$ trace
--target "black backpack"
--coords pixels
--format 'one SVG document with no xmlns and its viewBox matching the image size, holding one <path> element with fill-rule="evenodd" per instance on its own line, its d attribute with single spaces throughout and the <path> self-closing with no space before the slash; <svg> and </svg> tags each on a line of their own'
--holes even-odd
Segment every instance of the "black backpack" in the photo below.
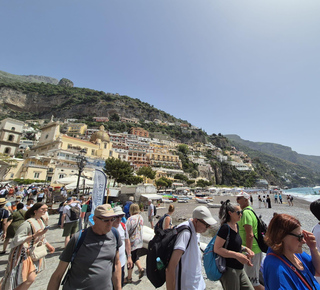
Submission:
<svg viewBox="0 0 320 290">
<path fill-rule="evenodd" d="M 254 236 L 254 237 L 256 240 L 261 251 L 265 253 L 267 252 L 268 248 L 264 240 L 264 237 L 266 233 L 268 227 L 267 225 L 262 219 L 261 215 L 258 217 L 254 211 L 251 209 L 247 208 L 243 210 L 245 210 L 247 209 L 252 211 L 254 214 L 256 218 L 258 223 L 257 227 L 257 231 L 258 237 Z"/>
<path fill-rule="evenodd" d="M 166 214 L 160 218 L 156 224 L 154 228 L 154 231 L 156 234 L 159 229 L 163 229 L 163 222 L 166 217 L 170 215 L 168 214 Z"/>
<path fill-rule="evenodd" d="M 152 240 L 151 239 L 148 245 L 147 262 L 146 269 L 148 278 L 153 285 L 157 288 L 162 286 L 166 281 L 166 267 L 168 266 L 174 247 L 178 234 L 185 230 L 190 230 L 190 238 L 187 245 L 186 250 L 190 243 L 192 233 L 190 227 L 186 225 L 181 226 L 169 229 L 163 230 L 159 229 Z M 159 257 L 163 263 L 165 267 L 161 270 L 157 270 L 157 264 L 156 259 Z M 179 265 L 178 289 L 180 289 L 181 283 L 181 260 L 180 258 Z"/>
<path fill-rule="evenodd" d="M 153 204 L 154 210 L 154 216 L 156 216 L 157 212 L 156 206 L 154 205 Z"/>
<path fill-rule="evenodd" d="M 80 211 L 81 211 L 79 207 L 78 206 L 78 205 L 73 206 L 69 205 L 70 207 L 70 214 L 69 219 L 72 221 L 78 220 L 80 216 Z"/>
</svg>

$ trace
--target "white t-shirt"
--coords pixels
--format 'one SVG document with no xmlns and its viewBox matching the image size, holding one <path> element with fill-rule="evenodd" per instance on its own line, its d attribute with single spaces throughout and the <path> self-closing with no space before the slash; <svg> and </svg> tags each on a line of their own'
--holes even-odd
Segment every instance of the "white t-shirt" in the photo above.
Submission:
<svg viewBox="0 0 320 290">
<path fill-rule="evenodd" d="M 126 237 L 128 239 L 126 236 L 126 232 L 123 228 L 123 227 L 120 222 L 119 225 L 116 229 L 118 230 L 120 238 L 122 242 L 122 244 L 120 248 L 119 249 L 119 257 L 121 265 L 122 268 L 124 266 L 126 262 L 125 245 L 125 241 Z"/>
<path fill-rule="evenodd" d="M 315 237 L 318 251 L 320 251 L 320 224 L 318 223 L 313 229 L 312 231 Z M 315 278 L 318 282 L 319 284 L 320 282 L 320 277 L 315 277 Z"/>
<path fill-rule="evenodd" d="M 68 204 L 64 206 L 63 210 L 63 214 L 66 214 L 65 220 L 64 222 L 66 223 L 75 222 L 74 220 L 70 220 L 69 215 L 70 217 L 70 204 L 71 206 L 75 206 L 77 205 L 80 209 L 81 212 L 81 205 L 80 207 L 79 203 L 73 202 L 75 203 Z"/>
<path fill-rule="evenodd" d="M 181 274 L 181 289 L 190 290 L 202 290 L 206 288 L 206 285 L 203 278 L 202 273 L 201 253 L 200 248 L 200 235 L 196 233 L 194 226 L 191 220 L 179 224 L 178 228 L 179 226 L 186 225 L 190 226 L 192 234 L 191 238 L 190 243 L 186 250 L 190 237 L 190 232 L 187 230 L 182 231 L 177 238 L 174 249 L 184 250 L 184 253 L 181 258 L 182 269 Z M 176 290 L 178 287 L 179 263 L 176 269 Z"/>
</svg>

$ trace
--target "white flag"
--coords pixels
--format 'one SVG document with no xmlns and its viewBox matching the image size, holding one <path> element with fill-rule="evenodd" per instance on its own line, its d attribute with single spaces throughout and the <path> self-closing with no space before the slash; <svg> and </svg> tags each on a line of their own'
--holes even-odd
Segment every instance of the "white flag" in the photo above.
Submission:
<svg viewBox="0 0 320 290">
<path fill-rule="evenodd" d="M 105 195 L 105 193 L 107 182 L 107 177 L 105 173 L 101 170 L 99 169 L 95 169 L 94 181 L 92 197 L 92 207 L 91 214 L 94 214 L 94 211 L 97 206 L 103 204 L 103 199 Z"/>
</svg>

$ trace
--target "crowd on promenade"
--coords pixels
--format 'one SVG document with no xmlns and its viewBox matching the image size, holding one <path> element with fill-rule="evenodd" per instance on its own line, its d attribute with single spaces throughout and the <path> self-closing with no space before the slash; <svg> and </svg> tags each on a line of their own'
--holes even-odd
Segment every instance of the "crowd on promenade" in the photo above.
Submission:
<svg viewBox="0 0 320 290">
<path fill-rule="evenodd" d="M 62 189 L 61 194 L 64 198 L 59 207 L 59 226 L 63 228 L 64 250 L 59 257 L 60 261 L 55 271 L 47 274 L 52 276 L 46 289 L 59 289 L 61 284 L 64 290 L 69 289 L 121 289 L 126 284 L 132 283 L 132 272 L 135 265 L 139 271 L 139 279 L 145 275 L 146 270 L 140 262 L 141 248 L 143 247 L 144 225 L 150 225 L 156 232 L 158 228 L 169 229 L 174 227 L 172 220 L 175 208 L 172 204 L 168 207 L 168 212 L 155 223 L 156 208 L 150 199 L 148 203 L 147 221 L 144 221 L 139 205 L 130 199 L 123 206 L 106 204 L 98 205 L 91 214 L 92 202 L 90 197 L 83 197 L 79 200 L 75 197 L 65 195 Z M 265 256 L 256 238 L 258 234 L 258 221 L 252 205 L 252 195 L 242 192 L 236 195 L 236 202 L 223 201 L 219 211 L 220 225 L 214 247 L 214 252 L 226 259 L 226 269 L 222 274 L 220 280 L 223 289 L 320 289 L 319 281 L 320 271 L 320 224 L 316 225 L 312 233 L 303 229 L 297 218 L 283 213 L 275 214 L 269 224 L 264 240 L 269 248 Z M 4 276 L 1 281 L 1 289 L 29 289 L 39 272 L 45 271 L 45 257 L 55 251 L 46 237 L 49 216 L 46 201 L 50 193 L 50 188 L 38 188 L 36 194 L 33 188 L 18 188 L 12 195 L 6 187 L 6 191 L 0 198 L 0 211 L 3 246 L 2 255 L 8 254 L 8 263 Z M 202 268 L 202 254 L 200 248 L 200 235 L 217 223 L 206 206 L 195 206 L 190 219 L 181 223 L 177 227 L 187 226 L 189 231 L 182 231 L 175 242 L 170 260 L 166 266 L 166 289 L 206 289 Z M 320 221 L 320 199 L 310 204 L 311 213 Z M 275 203 L 281 203 L 279 194 L 273 196 Z M 302 247 L 305 243 L 308 247 L 310 254 L 303 252 Z M 15 196 L 15 202 L 8 202 L 9 195 Z M 43 192 L 42 200 L 38 200 L 38 192 Z"/>
</svg>

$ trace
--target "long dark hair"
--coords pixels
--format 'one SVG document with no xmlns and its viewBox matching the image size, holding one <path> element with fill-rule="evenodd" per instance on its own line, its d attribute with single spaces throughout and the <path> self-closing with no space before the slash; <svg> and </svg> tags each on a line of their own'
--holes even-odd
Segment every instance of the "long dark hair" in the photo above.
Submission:
<svg viewBox="0 0 320 290">
<path fill-rule="evenodd" d="M 39 203 L 35 203 L 31 208 L 29 208 L 25 214 L 25 220 L 26 220 L 34 216 L 35 215 L 35 211 L 42 207 L 45 204 L 41 202 L 37 202 Z"/>
<path fill-rule="evenodd" d="M 235 210 L 235 206 L 239 206 L 240 205 L 236 203 L 236 204 L 231 203 L 230 200 L 226 200 L 225 202 L 221 201 L 221 206 L 219 212 L 219 217 L 221 225 L 230 221 L 231 219 L 229 212 L 234 212 Z"/>
</svg>

